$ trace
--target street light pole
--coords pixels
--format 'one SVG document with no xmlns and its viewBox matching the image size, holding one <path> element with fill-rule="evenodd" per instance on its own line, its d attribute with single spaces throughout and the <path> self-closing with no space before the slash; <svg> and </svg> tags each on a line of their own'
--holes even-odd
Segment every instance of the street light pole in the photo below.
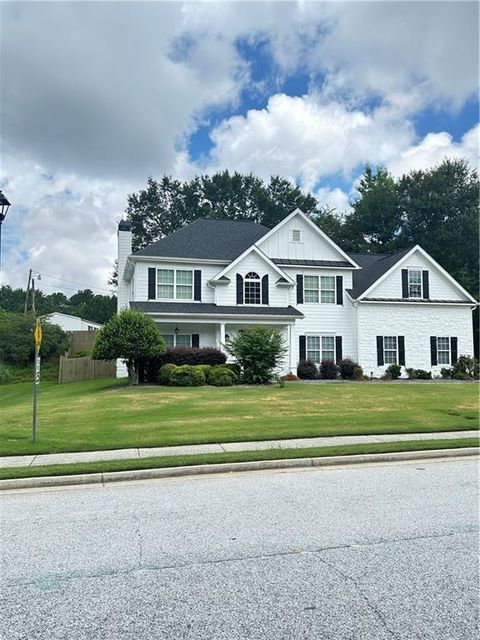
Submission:
<svg viewBox="0 0 480 640">
<path fill-rule="evenodd" d="M 8 200 L 4 195 L 0 189 L 0 287 L 3 283 L 2 258 L 1 244 L 2 240 L 2 224 L 6 217 L 8 210 L 10 206 L 10 202 Z"/>
</svg>

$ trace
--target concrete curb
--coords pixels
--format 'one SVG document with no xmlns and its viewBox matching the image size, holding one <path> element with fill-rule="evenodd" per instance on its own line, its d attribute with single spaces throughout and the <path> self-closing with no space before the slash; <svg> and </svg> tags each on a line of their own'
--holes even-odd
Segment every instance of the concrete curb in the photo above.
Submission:
<svg viewBox="0 0 480 640">
<path fill-rule="evenodd" d="M 370 454 L 362 454 L 308 458 L 298 458 L 232 463 L 223 463 L 175 467 L 86 474 L 12 479 L 0 481 L 0 491 L 7 490 L 56 487 L 95 484 L 103 484 L 123 481 L 157 479 L 166 478 L 224 473 L 310 467 L 321 467 L 370 463 L 436 459 L 470 456 L 479 456 L 480 450 L 476 447 L 417 451 Z"/>
</svg>

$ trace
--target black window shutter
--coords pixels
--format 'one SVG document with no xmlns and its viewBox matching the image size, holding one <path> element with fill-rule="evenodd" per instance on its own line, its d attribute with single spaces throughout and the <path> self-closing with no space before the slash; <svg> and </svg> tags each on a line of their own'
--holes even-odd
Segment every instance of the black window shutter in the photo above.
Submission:
<svg viewBox="0 0 480 640">
<path fill-rule="evenodd" d="M 269 304 L 269 279 L 268 274 L 265 274 L 262 278 L 261 284 L 262 298 L 262 304 L 267 305 Z"/>
<path fill-rule="evenodd" d="M 297 274 L 296 278 L 297 284 L 297 304 L 302 304 L 304 301 L 304 294 L 303 275 L 301 274 Z"/>
<path fill-rule="evenodd" d="M 422 273 L 423 294 L 423 299 L 429 299 L 429 271 L 427 270 L 423 270 Z"/>
<path fill-rule="evenodd" d="M 376 337 L 377 347 L 377 365 L 379 366 L 383 366 L 384 364 L 384 359 L 383 340 L 383 336 L 378 336 Z"/>
<path fill-rule="evenodd" d="M 407 298 L 409 297 L 408 276 L 408 269 L 402 269 L 402 298 Z"/>
<path fill-rule="evenodd" d="M 197 301 L 201 301 L 201 277 L 202 273 L 201 270 L 194 270 L 194 300 Z"/>
<path fill-rule="evenodd" d="M 299 360 L 301 361 L 306 360 L 306 336 L 299 336 Z"/>
<path fill-rule="evenodd" d="M 148 268 L 148 299 L 151 300 L 156 299 L 156 269 L 154 268 Z"/>
<path fill-rule="evenodd" d="M 336 301 L 337 305 L 343 305 L 343 276 L 336 276 Z"/>
<path fill-rule="evenodd" d="M 405 366 L 405 340 L 404 336 L 398 336 L 398 361 L 399 365 Z"/>
<path fill-rule="evenodd" d="M 191 341 L 192 347 L 199 347 L 199 334 L 192 334 L 192 339 Z"/>
<path fill-rule="evenodd" d="M 341 359 L 342 361 L 342 336 L 336 336 L 335 339 L 335 358 L 337 364 Z"/>
<path fill-rule="evenodd" d="M 236 279 L 236 292 L 237 304 L 243 304 L 243 277 L 239 274 L 237 272 Z"/>
<path fill-rule="evenodd" d="M 430 339 L 431 361 L 431 365 L 433 366 L 438 364 L 437 355 L 437 340 L 436 336 L 431 336 Z"/>
<path fill-rule="evenodd" d="M 451 364 L 453 365 L 457 363 L 458 357 L 458 338 L 456 337 L 451 337 Z"/>
</svg>

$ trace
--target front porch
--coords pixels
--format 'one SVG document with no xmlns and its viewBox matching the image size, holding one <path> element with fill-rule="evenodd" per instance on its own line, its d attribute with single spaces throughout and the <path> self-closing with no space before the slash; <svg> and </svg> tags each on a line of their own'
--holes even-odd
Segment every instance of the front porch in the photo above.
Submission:
<svg viewBox="0 0 480 640">
<path fill-rule="evenodd" d="M 276 320 L 268 319 L 268 322 L 256 320 L 241 319 L 240 321 L 214 321 L 207 319 L 178 319 L 173 322 L 168 322 L 154 318 L 157 325 L 168 347 L 182 346 L 203 347 L 211 347 L 219 349 L 225 352 L 225 345 L 237 332 L 259 324 L 280 330 L 284 336 L 287 352 L 282 367 L 282 373 L 287 373 L 296 367 L 296 363 L 292 361 L 292 346 L 294 321 Z"/>
</svg>

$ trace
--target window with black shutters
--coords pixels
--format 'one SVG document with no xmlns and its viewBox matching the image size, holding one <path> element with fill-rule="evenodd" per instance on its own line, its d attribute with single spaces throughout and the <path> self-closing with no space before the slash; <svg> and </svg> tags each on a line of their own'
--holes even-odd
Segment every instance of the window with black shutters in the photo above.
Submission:
<svg viewBox="0 0 480 640">
<path fill-rule="evenodd" d="M 261 304 L 261 287 L 260 278 L 258 274 L 254 272 L 248 272 L 244 279 L 244 304 L 248 305 L 251 304 Z"/>
</svg>

